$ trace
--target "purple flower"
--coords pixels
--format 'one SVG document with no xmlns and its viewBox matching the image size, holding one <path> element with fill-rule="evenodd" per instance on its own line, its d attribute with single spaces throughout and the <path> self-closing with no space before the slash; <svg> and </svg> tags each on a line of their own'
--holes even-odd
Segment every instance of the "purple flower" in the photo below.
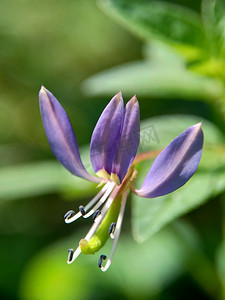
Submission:
<svg viewBox="0 0 225 300">
<path fill-rule="evenodd" d="M 136 96 L 132 97 L 124 107 L 121 91 L 113 97 L 102 113 L 93 132 L 90 145 L 90 155 L 93 168 L 97 176 L 89 174 L 82 163 L 76 138 L 69 119 L 65 111 L 55 97 L 46 89 L 42 87 L 39 94 L 41 114 L 45 131 L 51 148 L 55 156 L 65 168 L 75 175 L 97 183 L 101 188 L 97 195 L 85 206 L 80 206 L 77 214 L 71 209 L 64 217 L 66 223 L 70 223 L 81 217 L 85 218 L 92 216 L 94 220 L 92 227 L 84 238 L 80 240 L 77 250 L 69 249 L 68 263 L 72 263 L 80 253 L 93 254 L 103 247 L 109 236 L 114 240 L 109 258 L 104 266 L 105 255 L 100 256 L 98 265 L 104 272 L 109 268 L 116 248 L 120 233 L 127 197 L 131 190 L 140 197 L 152 198 L 165 195 L 174 191 L 182 186 L 190 179 L 197 169 L 202 154 L 203 140 L 203 134 L 200 123 L 190 127 L 173 140 L 156 158 L 140 189 L 135 189 L 134 185 L 138 174 L 135 168 L 135 157 L 139 146 L 140 134 L 139 105 Z M 138 156 L 138 161 L 146 159 L 146 152 L 142 159 L 141 153 Z"/>
</svg>

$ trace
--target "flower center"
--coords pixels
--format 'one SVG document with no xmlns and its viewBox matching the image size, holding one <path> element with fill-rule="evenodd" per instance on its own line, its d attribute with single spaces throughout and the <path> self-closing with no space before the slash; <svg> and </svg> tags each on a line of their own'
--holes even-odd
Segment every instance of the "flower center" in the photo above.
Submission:
<svg viewBox="0 0 225 300">
<path fill-rule="evenodd" d="M 114 192 L 115 194 L 112 193 L 110 197 L 112 202 L 109 207 L 107 211 L 105 216 L 99 214 L 99 225 L 96 231 L 92 237 L 87 242 L 86 238 L 80 240 L 80 244 L 81 252 L 85 254 L 92 254 L 100 250 L 105 244 L 109 237 L 110 226 L 115 223 L 119 215 L 123 198 L 123 196 L 127 191 L 127 196 L 130 189 L 134 183 L 137 177 L 137 172 L 134 168 L 134 166 L 131 166 L 128 171 L 121 185 L 115 187 Z"/>
<path fill-rule="evenodd" d="M 79 246 L 75 252 L 71 249 L 69 249 L 68 263 L 73 262 L 80 253 L 89 254 L 93 254 L 102 248 L 110 236 L 114 241 L 112 250 L 104 268 L 102 265 L 103 258 L 98 266 L 104 271 L 106 271 L 111 263 L 111 259 L 114 254 L 121 230 L 122 223 L 127 197 L 137 177 L 137 172 L 133 165 L 131 165 L 122 183 L 118 186 L 116 182 L 109 178 L 108 180 L 100 192 L 85 206 L 79 206 L 80 211 L 76 214 L 72 211 L 69 211 L 65 216 L 65 222 L 70 223 L 82 216 L 86 218 L 93 215 L 94 223 L 85 237 L 79 241 Z M 98 209 L 104 204 L 101 210 Z"/>
</svg>

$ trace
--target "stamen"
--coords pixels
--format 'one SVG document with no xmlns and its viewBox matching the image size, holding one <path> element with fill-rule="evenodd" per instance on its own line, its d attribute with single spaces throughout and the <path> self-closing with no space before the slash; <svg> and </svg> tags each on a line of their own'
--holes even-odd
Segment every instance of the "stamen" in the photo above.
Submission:
<svg viewBox="0 0 225 300">
<path fill-rule="evenodd" d="M 97 218 L 95 223 L 92 226 L 87 234 L 84 239 L 88 241 L 93 235 L 94 234 L 101 223 L 107 212 L 113 201 L 117 194 L 119 190 L 119 188 L 117 187 L 115 187 L 116 185 L 116 183 L 112 182 L 111 181 L 109 188 L 111 191 L 114 188 L 114 186 L 115 188 L 111 194 L 101 211 L 101 215 Z"/>
<path fill-rule="evenodd" d="M 70 264 L 78 257 L 81 252 L 80 245 L 76 250 L 76 251 L 71 254 L 70 252 L 74 251 L 72 250 L 74 249 L 69 249 L 69 253 L 67 263 Z"/>
<path fill-rule="evenodd" d="M 74 250 L 73 249 L 69 249 L 68 252 L 69 252 L 68 255 L 68 262 L 72 262 L 71 261 L 73 258 Z"/>
<path fill-rule="evenodd" d="M 64 216 L 64 219 L 67 220 L 68 220 L 74 216 L 75 214 L 76 213 L 72 210 L 68 211 Z"/>
<path fill-rule="evenodd" d="M 114 239 L 114 232 L 116 227 L 116 223 L 114 222 L 110 225 L 109 229 L 109 233 L 111 238 Z"/>
<path fill-rule="evenodd" d="M 84 207 L 85 211 L 88 211 L 99 199 L 105 192 L 108 188 L 110 184 L 110 182 L 107 182 L 105 185 L 93 199 Z M 72 223 L 73 222 L 82 216 L 81 212 L 80 211 L 76 214 L 75 214 L 72 216 L 65 218 L 67 214 L 67 212 L 64 217 L 65 219 L 65 221 L 68 225 L 68 223 Z M 68 212 L 69 215 L 69 212 L 73 212 L 71 211 Z M 86 217 L 87 213 L 86 215 L 83 216 Z M 97 208 L 94 210 L 95 211 Z"/>
<path fill-rule="evenodd" d="M 98 262 L 98 267 L 101 268 L 102 268 L 102 264 L 103 260 L 106 260 L 107 256 L 105 255 L 100 255 Z"/>
<path fill-rule="evenodd" d="M 87 218 L 93 214 L 94 214 L 94 213 L 106 200 L 109 196 L 113 189 L 115 185 L 114 182 L 109 182 L 107 186 L 107 189 L 105 193 L 101 198 L 97 204 L 87 213 L 82 217 Z"/>
<path fill-rule="evenodd" d="M 93 220 L 95 221 L 95 220 L 101 213 L 101 211 L 100 210 L 96 210 L 92 217 Z"/>
<path fill-rule="evenodd" d="M 92 199 L 94 200 L 92 200 L 85 206 L 85 210 L 88 211 L 98 200 L 107 190 L 110 184 L 110 182 L 107 182 L 100 192 Z"/>
<path fill-rule="evenodd" d="M 82 204 L 81 206 L 80 204 L 79 209 L 83 217 L 86 213 L 85 210 L 85 208 Z"/>
<path fill-rule="evenodd" d="M 123 200 L 122 201 L 120 210 L 117 221 L 116 226 L 115 233 L 115 237 L 112 248 L 110 255 L 106 263 L 105 267 L 101 265 L 101 267 L 100 267 L 103 272 L 107 271 L 111 264 L 116 248 L 119 238 L 122 225 L 122 223 L 125 207 L 127 198 L 129 191 L 126 191 L 123 196 Z"/>
<path fill-rule="evenodd" d="M 89 240 L 95 232 L 100 224 L 102 220 L 106 214 L 109 208 L 117 194 L 119 190 L 120 189 L 116 187 L 113 191 L 113 189 L 116 185 L 116 183 L 112 182 L 108 182 L 99 193 L 97 196 L 101 193 L 105 192 L 106 186 L 107 188 L 107 194 L 112 192 L 112 193 L 108 199 L 102 210 L 101 214 L 95 219 L 95 223 L 94 223 L 84 239 Z M 67 263 L 70 264 L 78 257 L 81 252 L 81 249 L 79 245 L 78 247 L 74 253 L 73 252 L 73 256 L 71 260 L 70 261 L 68 258 Z M 90 204 L 94 202 L 94 198 L 85 208 L 86 209 Z M 80 212 L 73 217 L 74 219 L 79 213 L 81 217 L 81 212 Z M 97 199 L 95 202 L 98 200 L 96 196 L 95 198 Z"/>
</svg>

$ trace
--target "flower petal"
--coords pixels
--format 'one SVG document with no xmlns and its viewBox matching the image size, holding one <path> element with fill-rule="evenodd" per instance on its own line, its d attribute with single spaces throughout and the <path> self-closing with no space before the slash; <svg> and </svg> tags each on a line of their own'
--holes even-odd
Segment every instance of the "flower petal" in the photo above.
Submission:
<svg viewBox="0 0 225 300">
<path fill-rule="evenodd" d="M 152 198 L 164 195 L 174 191 L 179 188 L 187 182 L 192 176 L 195 172 L 198 166 L 201 157 L 203 144 L 203 133 L 201 127 L 201 122 L 195 125 L 190 127 L 173 140 L 158 156 L 154 162 L 144 181 L 142 186 L 139 190 L 135 190 L 136 194 L 142 197 Z"/>
<path fill-rule="evenodd" d="M 51 149 L 55 156 L 65 168 L 75 175 L 86 179 L 95 182 L 99 182 L 99 179 L 87 173 L 81 161 L 79 150 L 76 138 L 69 119 L 65 111 L 60 104 L 56 98 L 46 89 L 42 87 L 39 93 L 39 97 L 40 109 L 44 127 Z"/>
<path fill-rule="evenodd" d="M 102 113 L 96 125 L 92 135 L 90 149 L 91 162 L 96 173 L 99 171 L 106 171 L 109 175 L 111 172 L 112 164 L 120 137 L 122 128 L 123 121 L 124 111 L 123 101 L 121 91 L 111 99 L 111 100 Z"/>
<path fill-rule="evenodd" d="M 139 104 L 137 100 L 136 95 L 130 99 L 125 108 L 124 120 L 123 125 L 122 131 L 120 139 L 115 156 L 113 163 L 112 169 L 112 173 L 117 175 L 121 183 L 125 176 L 130 166 L 133 161 L 138 149 L 140 138 L 140 121 Z"/>
</svg>

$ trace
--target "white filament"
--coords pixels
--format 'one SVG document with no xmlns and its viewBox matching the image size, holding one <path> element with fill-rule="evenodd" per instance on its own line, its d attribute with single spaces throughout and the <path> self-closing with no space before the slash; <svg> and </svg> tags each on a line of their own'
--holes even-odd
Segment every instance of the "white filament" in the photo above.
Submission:
<svg viewBox="0 0 225 300">
<path fill-rule="evenodd" d="M 115 185 L 110 183 L 109 181 L 105 186 L 107 189 L 105 193 L 100 199 L 98 203 L 87 213 L 82 217 L 87 218 L 93 214 L 106 200 L 109 196 L 113 189 Z M 85 209 L 86 211 L 86 206 Z"/>
<path fill-rule="evenodd" d="M 114 234 L 114 239 L 112 249 L 109 257 L 105 265 L 106 266 L 101 266 L 101 270 L 104 272 L 107 271 L 111 264 L 116 248 L 119 238 L 121 230 L 122 224 L 122 222 L 124 214 L 126 203 L 127 198 L 129 191 L 128 191 L 124 193 L 122 201 L 120 210 L 116 224 L 116 226 Z"/>
<path fill-rule="evenodd" d="M 85 211 L 89 210 L 99 199 L 103 194 L 103 196 L 100 200 L 98 203 L 101 201 L 101 203 L 98 207 L 102 204 L 103 204 L 106 199 L 104 199 L 103 197 L 104 197 L 107 191 L 108 191 L 108 187 L 109 187 L 111 183 L 109 182 L 108 181 L 105 185 L 93 199 L 84 207 Z M 68 219 L 65 219 L 65 223 L 67 223 L 68 224 L 73 222 L 82 216 L 82 214 L 80 211 L 72 217 Z M 94 213 L 95 212 L 91 210 L 91 211 L 83 216 L 84 217 L 86 218 Z M 101 199 L 103 198 L 103 200 Z"/>
<path fill-rule="evenodd" d="M 107 201 L 103 207 L 101 213 L 96 220 L 96 221 L 92 226 L 87 234 L 84 239 L 88 241 L 93 235 L 94 234 L 101 223 L 111 205 L 113 201 L 117 194 L 118 190 L 117 186 L 113 191 L 113 189 L 116 185 L 116 183 L 115 182 L 111 182 L 108 188 L 112 193 L 111 194 Z"/>
</svg>

